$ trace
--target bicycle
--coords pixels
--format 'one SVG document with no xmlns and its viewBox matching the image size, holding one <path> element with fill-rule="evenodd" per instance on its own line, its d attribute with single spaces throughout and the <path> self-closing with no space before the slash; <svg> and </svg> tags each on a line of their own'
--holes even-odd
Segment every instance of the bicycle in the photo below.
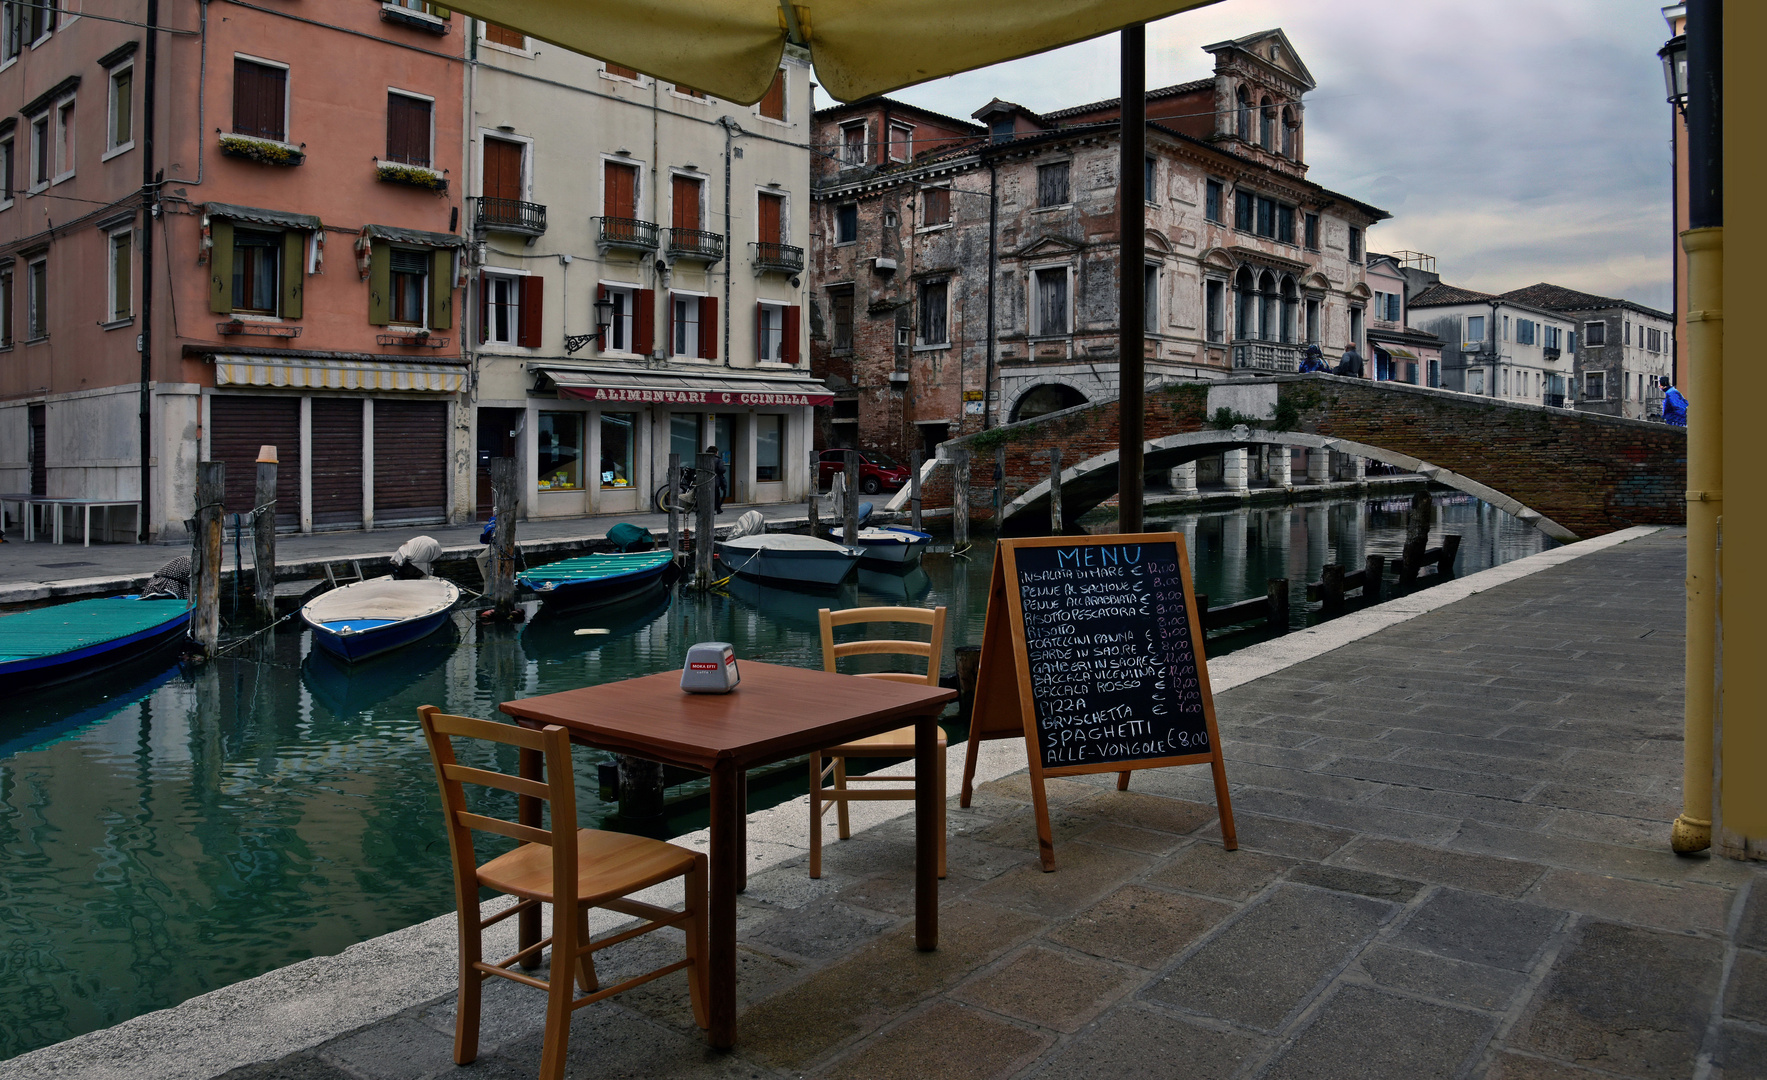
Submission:
<svg viewBox="0 0 1767 1080">
<path fill-rule="evenodd" d="M 696 469 L 691 467 L 682 467 L 677 491 L 671 491 L 670 485 L 666 482 L 658 487 L 653 494 L 652 503 L 654 510 L 659 513 L 667 513 L 672 501 L 684 513 L 692 511 L 696 506 L 695 495 Z"/>
</svg>

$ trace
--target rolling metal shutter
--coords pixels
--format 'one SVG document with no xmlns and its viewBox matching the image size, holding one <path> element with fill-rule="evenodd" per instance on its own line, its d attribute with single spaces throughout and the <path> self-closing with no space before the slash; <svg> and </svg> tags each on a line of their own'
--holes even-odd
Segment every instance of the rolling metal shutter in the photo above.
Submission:
<svg viewBox="0 0 1767 1080">
<path fill-rule="evenodd" d="M 443 402 L 409 402 L 382 399 L 374 402 L 374 501 L 376 526 L 397 522 L 437 522 L 446 520 L 447 488 L 447 404 Z"/>
<path fill-rule="evenodd" d="M 226 464 L 223 508 L 225 513 L 247 513 L 255 507 L 256 461 L 261 445 L 276 445 L 278 457 L 276 521 L 279 531 L 297 531 L 300 526 L 301 493 L 300 398 L 290 397 L 217 395 L 210 399 L 210 460 Z"/>
<path fill-rule="evenodd" d="M 310 457 L 312 514 L 313 528 L 361 527 L 363 506 L 363 407 L 361 399 L 313 398 L 311 424 L 312 448 Z"/>
</svg>

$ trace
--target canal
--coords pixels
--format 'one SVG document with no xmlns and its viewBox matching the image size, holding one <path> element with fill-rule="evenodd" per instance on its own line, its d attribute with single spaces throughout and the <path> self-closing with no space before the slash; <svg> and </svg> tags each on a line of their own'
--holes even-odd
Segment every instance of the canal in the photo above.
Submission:
<svg viewBox="0 0 1767 1080">
<path fill-rule="evenodd" d="M 11 701 L 0 729 L 0 1060 L 442 914 L 451 908 L 449 858 L 431 769 L 414 713 L 426 702 L 455 713 L 494 718 L 501 701 L 676 667 L 692 641 L 730 640 L 740 657 L 819 667 L 817 608 L 896 603 L 949 607 L 948 647 L 979 643 L 993 547 L 984 539 L 961 555 L 934 552 L 908 577 L 868 573 L 833 596 L 803 594 L 732 580 L 727 591 L 702 598 L 678 591 L 614 610 L 494 629 L 466 622 L 384 659 L 348 669 L 311 650 L 308 634 L 290 628 L 196 671 L 151 664 Z M 1408 496 L 1396 495 L 1150 518 L 1148 527 L 1185 533 L 1201 590 L 1217 605 L 1264 594 L 1268 578 L 1290 579 L 1295 625 L 1309 621 L 1303 587 L 1329 562 L 1359 568 L 1366 553 L 1396 558 L 1407 534 Z M 1433 545 L 1445 531 L 1463 536 L 1457 571 L 1464 574 L 1540 551 L 1552 543 L 1526 524 L 1461 494 L 1439 493 Z M 580 803 L 587 823 L 619 827 L 615 807 L 601 799 L 595 755 L 578 752 Z M 691 783 L 675 790 L 676 810 L 657 831 L 672 835 L 704 825 Z M 804 791 L 800 768 L 753 787 L 755 802 L 778 802 Z"/>
</svg>

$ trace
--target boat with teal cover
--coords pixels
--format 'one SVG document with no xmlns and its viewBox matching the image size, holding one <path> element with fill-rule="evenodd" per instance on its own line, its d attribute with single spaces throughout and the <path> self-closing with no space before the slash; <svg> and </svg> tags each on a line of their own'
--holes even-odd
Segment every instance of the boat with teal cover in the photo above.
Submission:
<svg viewBox="0 0 1767 1080">
<path fill-rule="evenodd" d="M 662 583 L 673 558 L 668 550 L 642 552 L 590 554 L 525 570 L 516 580 L 545 602 L 544 610 L 554 611 L 614 603 L 635 597 Z"/>
<path fill-rule="evenodd" d="M 0 616 L 0 690 L 28 690 L 83 677 L 147 654 L 171 642 L 185 632 L 191 612 L 187 601 L 176 599 L 146 599 L 132 596 L 84 600 Z"/>
</svg>

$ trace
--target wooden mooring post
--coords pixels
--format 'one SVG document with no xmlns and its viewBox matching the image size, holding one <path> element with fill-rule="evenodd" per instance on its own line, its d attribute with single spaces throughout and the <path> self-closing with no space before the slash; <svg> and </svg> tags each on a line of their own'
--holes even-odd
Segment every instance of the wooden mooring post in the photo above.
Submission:
<svg viewBox="0 0 1767 1080">
<path fill-rule="evenodd" d="M 278 453 L 275 445 L 263 445 L 257 458 L 256 469 L 253 522 L 254 558 L 254 605 L 257 620 L 266 624 L 275 620 L 276 537 Z"/>
<path fill-rule="evenodd" d="M 1003 443 L 996 448 L 994 478 L 994 504 L 993 525 L 996 536 L 1002 530 L 1006 499 L 1006 447 Z"/>
<path fill-rule="evenodd" d="M 952 508 L 953 548 L 959 550 L 968 546 L 970 533 L 971 454 L 967 447 L 955 450 L 951 464 L 952 474 Z"/>
<path fill-rule="evenodd" d="M 489 563 L 491 571 L 487 585 L 487 597 L 491 602 L 491 618 L 497 621 L 511 621 L 516 616 L 515 595 L 515 519 L 517 488 L 517 461 L 512 457 L 495 457 L 489 463 L 493 494 L 493 514 L 495 519 Z"/>
<path fill-rule="evenodd" d="M 809 456 L 806 513 L 808 532 L 812 537 L 817 536 L 819 527 L 820 491 L 820 451 L 811 450 Z"/>
<path fill-rule="evenodd" d="M 663 815 L 665 789 L 663 767 L 660 763 L 643 758 L 622 754 L 617 756 L 618 793 L 619 810 L 621 817 L 631 820 L 655 819 Z"/>
<path fill-rule="evenodd" d="M 668 545 L 672 560 L 678 559 L 681 552 L 681 543 L 680 530 L 681 525 L 680 504 L 681 460 L 679 453 L 672 452 L 668 456 L 665 505 L 667 517 Z"/>
<path fill-rule="evenodd" d="M 1050 460 L 1050 518 L 1052 535 L 1060 535 L 1064 530 L 1061 483 L 1061 448 L 1053 447 L 1049 450 Z"/>
<path fill-rule="evenodd" d="M 193 537 L 192 577 L 194 608 L 191 624 L 191 635 L 204 657 L 212 656 L 217 648 L 220 624 L 219 615 L 220 590 L 219 583 L 223 553 L 223 504 L 225 484 L 225 464 L 220 462 L 200 462 L 198 470 Z"/>
<path fill-rule="evenodd" d="M 694 542 L 695 566 L 693 587 L 700 591 L 709 591 L 714 582 L 713 565 L 718 454 L 698 453 L 694 486 L 694 504 L 696 523 Z"/>
<path fill-rule="evenodd" d="M 921 487 L 921 474 L 923 466 L 923 453 L 919 448 L 911 452 L 911 469 L 909 481 L 910 493 L 911 528 L 916 531 L 923 531 L 923 525 Z"/>
<path fill-rule="evenodd" d="M 860 490 L 860 467 L 858 453 L 853 449 L 848 449 L 844 452 L 846 489 L 842 510 L 842 542 L 847 545 L 857 545 L 858 513 L 858 506 Z"/>
</svg>

